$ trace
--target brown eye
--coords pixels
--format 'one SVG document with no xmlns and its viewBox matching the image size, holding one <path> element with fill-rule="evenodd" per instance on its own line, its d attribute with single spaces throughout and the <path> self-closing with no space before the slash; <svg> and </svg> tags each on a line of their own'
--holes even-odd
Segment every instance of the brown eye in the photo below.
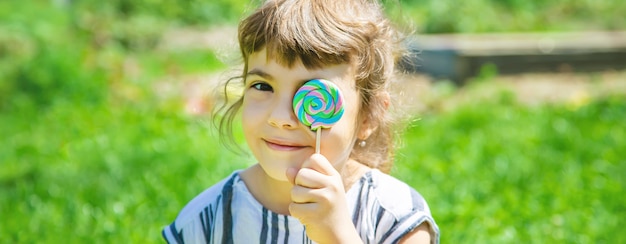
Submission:
<svg viewBox="0 0 626 244">
<path fill-rule="evenodd" d="M 250 86 L 253 88 L 260 91 L 268 91 L 272 92 L 273 90 L 273 89 L 269 84 L 265 83 L 257 83 Z"/>
</svg>

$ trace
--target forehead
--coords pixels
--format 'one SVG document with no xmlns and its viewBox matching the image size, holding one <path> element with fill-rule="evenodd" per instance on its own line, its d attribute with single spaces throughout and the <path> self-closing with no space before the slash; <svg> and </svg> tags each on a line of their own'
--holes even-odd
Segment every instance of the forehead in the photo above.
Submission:
<svg viewBox="0 0 626 244">
<path fill-rule="evenodd" d="M 246 76 L 253 74 L 263 74 L 274 80 L 280 81 L 280 80 L 303 81 L 319 78 L 327 79 L 337 83 L 344 83 L 347 81 L 353 81 L 347 83 L 354 84 L 353 68 L 347 63 L 332 65 L 327 65 L 317 68 L 308 68 L 303 64 L 301 60 L 297 60 L 291 65 L 283 64 L 277 60 L 267 55 L 266 49 L 264 48 L 257 52 L 250 54 L 248 59 Z"/>
</svg>

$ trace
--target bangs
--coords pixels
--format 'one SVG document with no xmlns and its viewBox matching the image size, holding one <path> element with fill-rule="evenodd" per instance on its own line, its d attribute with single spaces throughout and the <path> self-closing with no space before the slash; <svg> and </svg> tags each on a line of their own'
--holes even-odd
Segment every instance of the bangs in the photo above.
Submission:
<svg viewBox="0 0 626 244">
<path fill-rule="evenodd" d="M 333 1 L 279 1 L 268 1 L 258 10 L 239 24 L 239 46 L 246 63 L 250 54 L 266 48 L 267 58 L 287 67 L 292 67 L 299 59 L 307 69 L 314 69 L 326 66 L 351 62 L 351 56 L 358 47 L 357 43 L 362 43 L 363 40 L 356 40 L 355 35 L 348 33 L 362 32 L 357 30 L 363 27 L 351 22 L 345 21 L 347 18 L 327 9 L 334 9 L 323 7 L 324 4 L 334 4 Z"/>
</svg>

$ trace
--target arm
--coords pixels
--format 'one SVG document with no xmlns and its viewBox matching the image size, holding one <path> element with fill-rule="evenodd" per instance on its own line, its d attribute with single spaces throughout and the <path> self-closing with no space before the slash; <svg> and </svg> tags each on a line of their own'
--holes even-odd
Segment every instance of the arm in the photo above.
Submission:
<svg viewBox="0 0 626 244">
<path fill-rule="evenodd" d="M 431 242 L 431 238 L 429 228 L 430 230 L 429 224 L 425 222 L 421 224 L 416 228 L 412 231 L 407 234 L 401 239 L 399 243 L 408 244 L 428 244 Z"/>
</svg>

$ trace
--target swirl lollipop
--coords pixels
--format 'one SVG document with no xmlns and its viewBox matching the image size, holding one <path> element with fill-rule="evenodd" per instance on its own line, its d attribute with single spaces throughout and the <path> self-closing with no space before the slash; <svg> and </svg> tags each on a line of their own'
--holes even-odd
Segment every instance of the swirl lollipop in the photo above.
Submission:
<svg viewBox="0 0 626 244">
<path fill-rule="evenodd" d="M 343 104 L 343 99 L 339 90 L 332 82 L 320 79 L 314 79 L 307 82 L 301 87 L 298 90 L 294 96 L 293 103 L 293 109 L 300 122 L 307 126 L 310 126 L 311 130 L 316 131 L 316 153 L 320 152 L 320 137 L 322 128 L 329 128 L 335 124 L 342 116 L 344 111 Z"/>
</svg>

